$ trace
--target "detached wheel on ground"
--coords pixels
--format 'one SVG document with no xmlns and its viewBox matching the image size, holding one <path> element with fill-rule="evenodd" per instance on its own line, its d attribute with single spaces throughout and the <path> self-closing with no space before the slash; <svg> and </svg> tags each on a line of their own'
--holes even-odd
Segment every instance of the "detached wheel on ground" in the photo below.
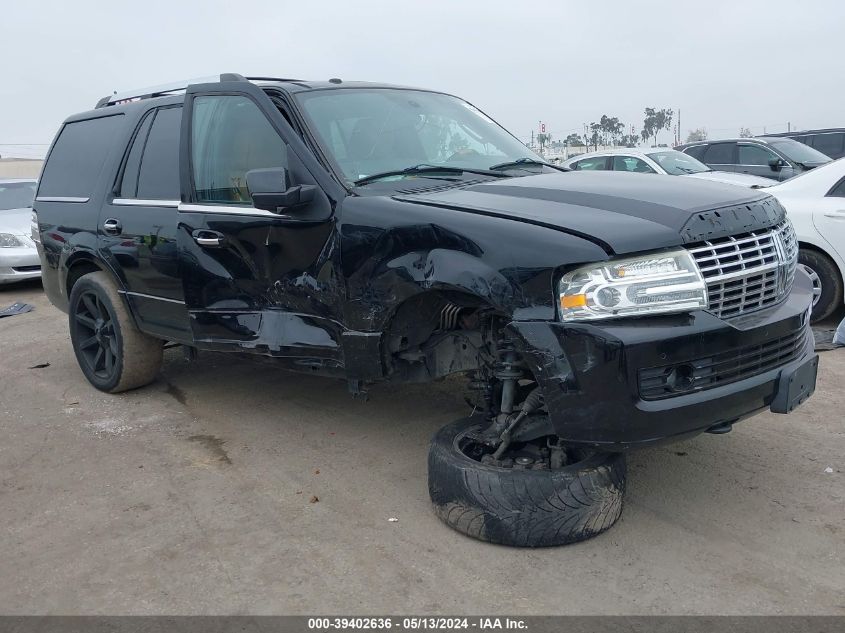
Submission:
<svg viewBox="0 0 845 633">
<path fill-rule="evenodd" d="M 813 284 L 813 305 L 811 321 L 816 322 L 824 319 L 831 315 L 843 302 L 843 284 L 837 267 L 833 261 L 823 253 L 813 250 L 802 248 L 799 252 L 798 263 L 810 277 Z"/>
<path fill-rule="evenodd" d="M 449 526 L 471 537 L 494 543 L 522 547 L 537 547 L 562 545 L 587 539 L 609 529 L 621 515 L 626 477 L 625 455 L 616 453 L 591 453 L 564 449 L 548 438 L 515 446 L 499 460 L 492 458 L 492 450 L 475 442 L 473 438 L 483 424 L 478 418 L 466 418 L 443 427 L 433 438 L 429 455 L 429 490 L 437 515 Z"/>
<path fill-rule="evenodd" d="M 137 329 L 110 277 L 105 272 L 94 272 L 82 276 L 73 286 L 69 301 L 69 326 L 72 345 L 80 367 L 91 384 L 103 391 L 115 393 L 143 386 L 153 381 L 161 368 L 163 352 L 163 341 L 144 334 Z"/>
</svg>

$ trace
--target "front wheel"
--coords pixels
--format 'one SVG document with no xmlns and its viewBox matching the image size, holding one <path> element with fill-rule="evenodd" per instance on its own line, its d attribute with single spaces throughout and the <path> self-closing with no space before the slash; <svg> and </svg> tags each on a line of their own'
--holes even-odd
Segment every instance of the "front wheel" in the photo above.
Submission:
<svg viewBox="0 0 845 633">
<path fill-rule="evenodd" d="M 620 516 L 626 479 L 625 456 L 620 453 L 594 453 L 567 450 L 565 456 L 552 438 L 514 446 L 502 460 L 492 459 L 488 449 L 474 440 L 483 425 L 478 418 L 466 418 L 443 427 L 433 438 L 429 454 L 429 491 L 437 514 L 447 525 L 471 537 L 494 543 L 522 547 L 539 547 L 569 544 L 595 536 L 610 528 Z"/>
<path fill-rule="evenodd" d="M 838 270 L 835 264 L 829 257 L 817 251 L 802 248 L 799 252 L 798 264 L 809 276 L 813 285 L 813 303 L 811 321 L 814 323 L 829 317 L 843 301 L 843 284 Z"/>
<path fill-rule="evenodd" d="M 163 355 L 163 341 L 149 336 L 138 330 L 110 278 L 105 272 L 94 272 L 82 276 L 73 286 L 69 300 L 69 325 L 71 341 L 79 365 L 89 382 L 99 390 L 115 393 L 146 385 L 154 379 L 161 367 Z"/>
</svg>

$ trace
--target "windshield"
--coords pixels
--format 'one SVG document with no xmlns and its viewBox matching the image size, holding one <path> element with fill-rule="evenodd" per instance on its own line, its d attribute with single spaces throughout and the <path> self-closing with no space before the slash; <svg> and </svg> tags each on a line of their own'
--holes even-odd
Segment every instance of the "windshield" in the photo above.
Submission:
<svg viewBox="0 0 845 633">
<path fill-rule="evenodd" d="M 353 182 L 371 175 L 421 165 L 476 169 L 488 169 L 493 166 L 523 158 L 542 159 L 475 107 L 455 97 L 431 92 L 399 89 L 355 89 L 316 90 L 296 95 L 324 150 L 331 155 L 347 180 Z"/>
<path fill-rule="evenodd" d="M 667 150 L 645 154 L 650 158 L 656 162 L 670 175 L 681 175 L 711 171 L 710 168 L 693 157 L 676 150 Z"/>
<path fill-rule="evenodd" d="M 781 152 L 790 160 L 800 163 L 823 163 L 831 161 L 830 157 L 800 142 L 790 139 L 775 139 L 768 140 L 769 144 Z"/>
<path fill-rule="evenodd" d="M 34 199 L 37 184 L 33 181 L 29 182 L 5 183 L 0 182 L 0 210 L 4 210 L 31 207 Z"/>
</svg>

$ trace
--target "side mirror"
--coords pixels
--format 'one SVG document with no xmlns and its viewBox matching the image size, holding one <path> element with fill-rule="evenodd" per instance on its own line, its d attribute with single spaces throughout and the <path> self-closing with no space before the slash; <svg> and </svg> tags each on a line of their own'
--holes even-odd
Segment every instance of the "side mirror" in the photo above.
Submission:
<svg viewBox="0 0 845 633">
<path fill-rule="evenodd" d="M 784 165 L 784 161 L 779 158 L 771 158 L 768 163 L 772 171 L 780 171 Z"/>
<path fill-rule="evenodd" d="M 284 167 L 249 170 L 246 174 L 247 186 L 255 207 L 275 213 L 282 214 L 288 209 L 306 204 L 314 199 L 315 185 L 295 185 L 291 183 L 290 172 Z"/>
</svg>

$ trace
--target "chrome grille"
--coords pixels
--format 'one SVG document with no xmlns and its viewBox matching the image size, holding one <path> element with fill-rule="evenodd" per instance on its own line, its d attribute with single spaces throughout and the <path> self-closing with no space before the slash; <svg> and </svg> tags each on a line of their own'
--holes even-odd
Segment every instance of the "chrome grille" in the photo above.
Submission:
<svg viewBox="0 0 845 633">
<path fill-rule="evenodd" d="M 798 242 L 791 223 L 788 219 L 772 228 L 706 241 L 689 249 L 704 276 L 707 286 L 710 311 L 721 317 L 728 318 L 761 309 L 777 303 L 789 293 L 793 284 L 798 254 Z"/>
</svg>

